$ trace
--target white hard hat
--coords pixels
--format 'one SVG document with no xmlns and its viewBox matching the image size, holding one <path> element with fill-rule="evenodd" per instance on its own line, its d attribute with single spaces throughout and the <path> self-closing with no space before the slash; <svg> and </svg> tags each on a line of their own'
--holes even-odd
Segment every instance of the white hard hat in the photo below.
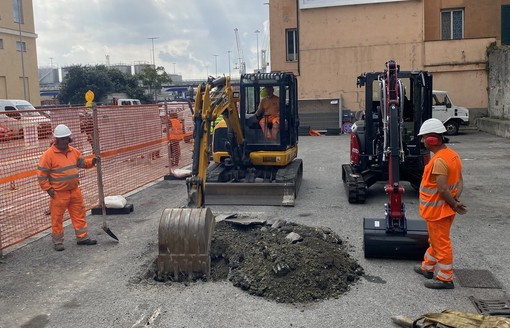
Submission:
<svg viewBox="0 0 510 328">
<path fill-rule="evenodd" d="M 426 120 L 422 125 L 418 134 L 418 136 L 421 136 L 426 134 L 433 133 L 441 134 L 447 131 L 443 124 L 440 120 L 435 118 L 431 118 L 431 119 Z"/>
<path fill-rule="evenodd" d="M 57 138 L 62 138 L 71 136 L 71 131 L 67 126 L 63 124 L 58 124 L 60 125 L 57 125 L 54 131 L 54 137 Z"/>
</svg>

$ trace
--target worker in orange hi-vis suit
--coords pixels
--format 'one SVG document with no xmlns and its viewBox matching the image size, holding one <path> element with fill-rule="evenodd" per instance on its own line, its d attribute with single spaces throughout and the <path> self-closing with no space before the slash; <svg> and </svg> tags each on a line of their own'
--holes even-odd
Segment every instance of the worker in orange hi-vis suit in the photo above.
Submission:
<svg viewBox="0 0 510 328">
<path fill-rule="evenodd" d="M 183 126 L 181 122 L 178 118 L 178 114 L 174 112 L 169 113 L 170 123 L 170 137 L 169 146 L 171 157 L 172 166 L 176 166 L 179 164 L 181 152 L 180 146 L 180 142 L 184 137 L 184 131 Z"/>
<path fill-rule="evenodd" d="M 90 168 L 94 166 L 99 159 L 98 157 L 85 159 L 77 149 L 68 144 L 72 142 L 71 135 L 71 131 L 66 125 L 60 124 L 54 129 L 54 140 L 52 145 L 44 152 L 39 161 L 38 168 L 38 180 L 42 190 L 46 191 L 51 198 L 50 203 L 50 207 L 52 223 L 52 239 L 55 251 L 64 251 L 64 241 L 63 218 L 66 209 L 68 210 L 77 240 L 77 245 L 95 245 L 97 241 L 89 237 L 87 229 L 86 212 L 83 197 L 79 185 L 79 181 L 78 168 Z"/>
<path fill-rule="evenodd" d="M 450 232 L 456 213 L 463 215 L 467 212 L 465 205 L 458 201 L 463 190 L 462 163 L 459 155 L 444 144 L 443 133 L 447 131 L 440 120 L 433 118 L 423 123 L 418 134 L 427 149 L 434 154 L 425 167 L 420 187 L 419 208 L 420 214 L 426 222 L 429 235 L 429 246 L 425 253 L 422 263 L 414 267 L 414 271 L 430 279 L 424 283 L 425 287 L 433 289 L 453 289 L 453 253 Z M 433 271 L 437 271 L 435 280 Z"/>
</svg>

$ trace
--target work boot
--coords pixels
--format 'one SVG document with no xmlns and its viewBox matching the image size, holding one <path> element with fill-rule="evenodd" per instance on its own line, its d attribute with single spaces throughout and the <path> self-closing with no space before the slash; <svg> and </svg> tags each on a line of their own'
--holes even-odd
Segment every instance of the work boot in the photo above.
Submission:
<svg viewBox="0 0 510 328">
<path fill-rule="evenodd" d="M 428 279 L 432 279 L 433 277 L 433 272 L 430 272 L 422 269 L 421 264 L 418 264 L 414 266 L 414 271 L 419 274 L 423 275 L 424 277 Z"/>
<path fill-rule="evenodd" d="M 77 245 L 93 245 L 97 244 L 97 241 L 93 239 L 88 238 L 86 239 L 77 241 Z"/>
<path fill-rule="evenodd" d="M 424 286 L 427 288 L 434 289 L 454 289 L 454 285 L 453 281 L 442 281 L 436 278 L 429 281 L 424 282 Z"/>
<path fill-rule="evenodd" d="M 63 244 L 64 243 L 56 243 L 52 246 L 54 246 L 55 251 L 63 251 L 65 248 Z"/>
</svg>

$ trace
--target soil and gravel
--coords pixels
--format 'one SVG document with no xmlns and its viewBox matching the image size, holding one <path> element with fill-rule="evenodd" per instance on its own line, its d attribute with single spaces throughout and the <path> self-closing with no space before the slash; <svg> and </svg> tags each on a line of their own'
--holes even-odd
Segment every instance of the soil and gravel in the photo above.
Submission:
<svg viewBox="0 0 510 328">
<path fill-rule="evenodd" d="M 339 236 L 328 228 L 310 227 L 280 220 L 270 222 L 238 218 L 232 221 L 226 220 L 217 223 L 212 237 L 211 248 L 211 280 L 215 281 L 228 279 L 235 286 L 251 294 L 282 303 L 305 303 L 338 297 L 350 289 L 364 273 L 363 269 L 348 253 L 348 249 Z M 151 277 L 158 276 L 155 271 Z M 167 277 L 166 282 L 172 278 Z"/>
</svg>

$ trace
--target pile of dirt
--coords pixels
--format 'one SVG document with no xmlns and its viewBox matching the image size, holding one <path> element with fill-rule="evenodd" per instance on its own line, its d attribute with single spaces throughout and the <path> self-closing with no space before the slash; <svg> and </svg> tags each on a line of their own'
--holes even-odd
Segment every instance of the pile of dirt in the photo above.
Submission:
<svg viewBox="0 0 510 328">
<path fill-rule="evenodd" d="M 351 285 L 357 282 L 364 273 L 363 268 L 348 254 L 346 246 L 337 234 L 328 228 L 310 227 L 280 220 L 270 222 L 243 217 L 216 223 L 211 243 L 211 281 L 228 280 L 235 286 L 251 294 L 282 303 L 305 303 L 338 297 L 349 290 Z M 173 283 L 177 282 L 172 275 L 162 275 L 157 272 L 155 261 L 146 276 L 164 283 Z M 190 275 L 182 273 L 177 281 L 187 284 L 191 281 L 206 280 L 203 276 Z"/>
<path fill-rule="evenodd" d="M 227 279 L 235 285 L 253 295 L 260 296 L 273 301 L 285 303 L 304 303 L 337 297 L 349 290 L 350 286 L 356 282 L 364 272 L 363 268 L 349 255 L 341 239 L 328 228 L 311 227 L 278 220 L 270 225 L 266 224 L 245 225 L 222 221 L 216 225 L 211 246 L 211 276 L 213 280 Z"/>
</svg>

